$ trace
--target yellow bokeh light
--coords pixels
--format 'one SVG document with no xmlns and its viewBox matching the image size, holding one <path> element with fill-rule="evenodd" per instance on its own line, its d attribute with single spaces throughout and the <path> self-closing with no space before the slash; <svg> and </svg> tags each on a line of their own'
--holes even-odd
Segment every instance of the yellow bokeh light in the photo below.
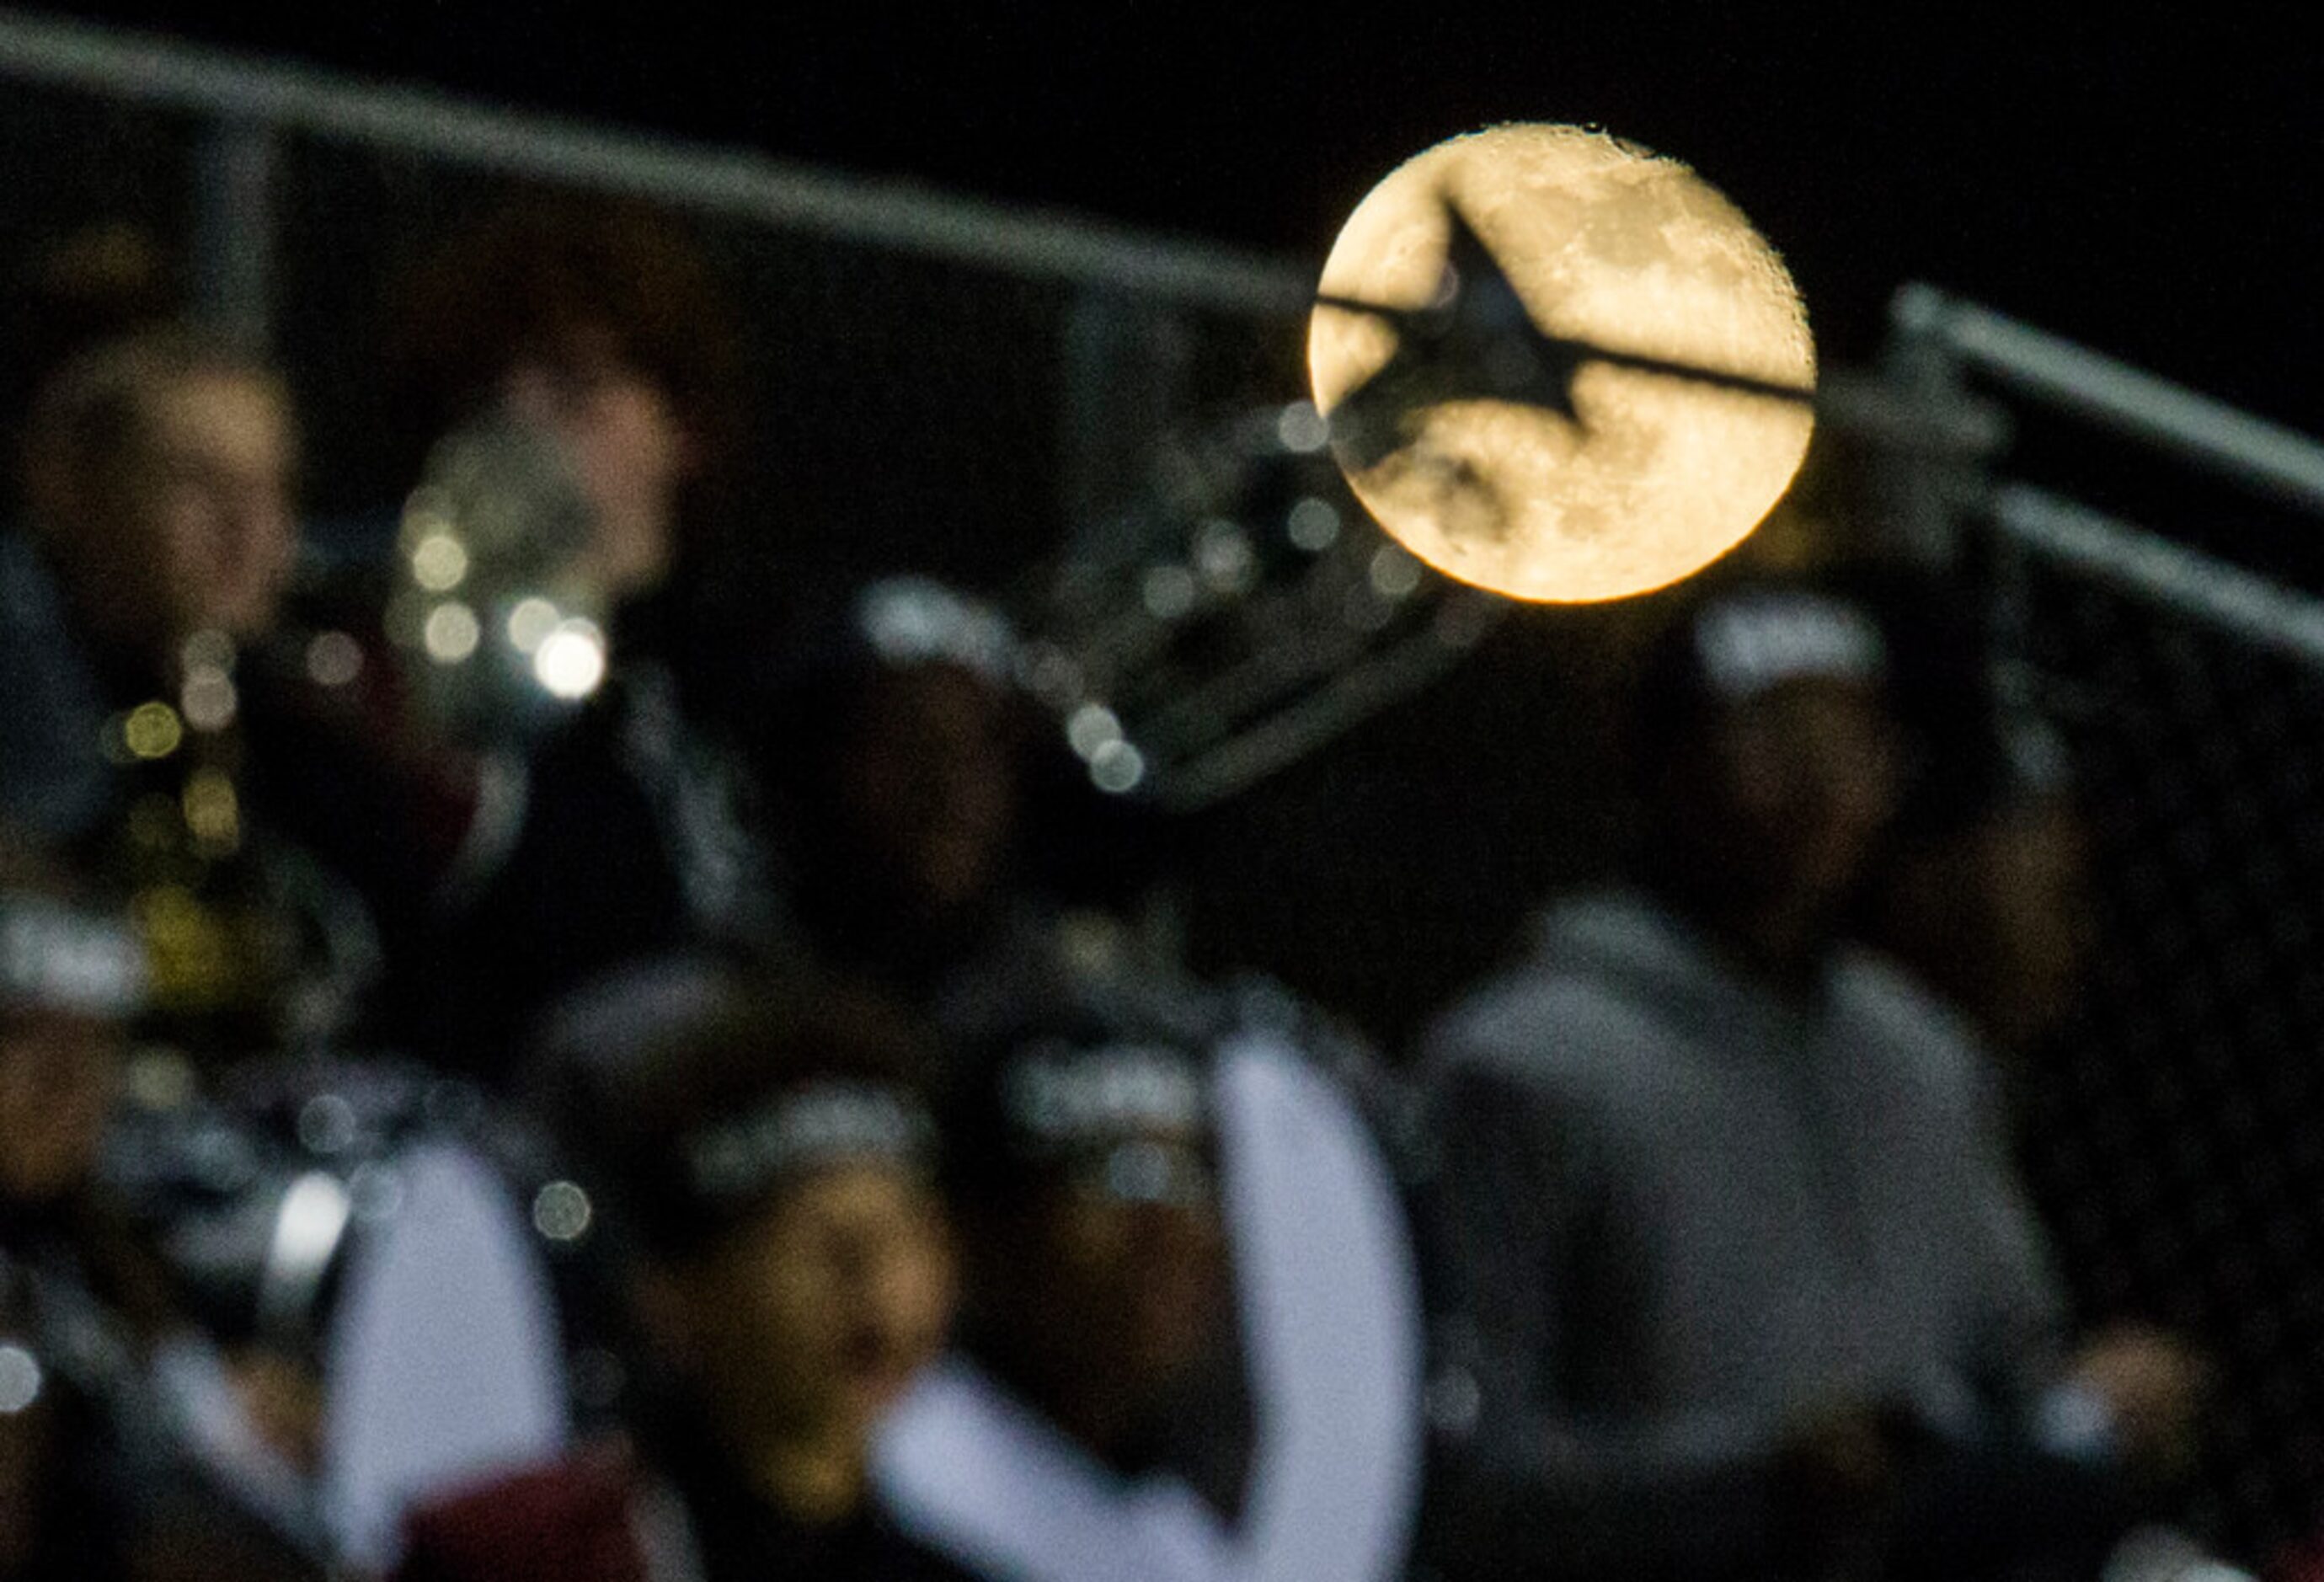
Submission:
<svg viewBox="0 0 2324 1582">
<path fill-rule="evenodd" d="M 199 845 L 214 853 L 230 852 L 238 847 L 241 837 L 238 798 L 230 777 L 215 768 L 204 768 L 189 776 L 180 799 L 186 826 Z"/>
<path fill-rule="evenodd" d="M 176 750 L 183 739 L 183 726 L 177 711 L 167 704 L 157 700 L 141 704 L 129 712 L 123 723 L 123 738 L 130 753 L 138 759 L 152 760 L 166 757 Z"/>
<path fill-rule="evenodd" d="M 181 885 L 160 884 L 139 890 L 131 902 L 131 920 L 144 950 L 153 1005 L 167 1010 L 198 1010 L 221 1004 L 231 992 L 238 973 L 236 947 L 225 920 Z"/>
<path fill-rule="evenodd" d="M 1525 599 L 1579 603 L 1642 593 L 1692 574 L 1742 541 L 1782 495 L 1803 457 L 1813 419 L 1805 403 L 1658 371 L 1585 357 L 1572 380 L 1573 416 L 1508 400 L 1446 399 L 1410 412 L 1396 449 L 1367 459 L 1340 450 L 1356 495 L 1392 535 L 1428 564 L 1457 578 Z M 1345 224 L 1323 273 L 1320 294 L 1411 310 L 1442 300 L 1454 205 L 1501 268 L 1536 327 L 1561 340 L 1800 391 L 1812 388 L 1815 362 L 1803 307 L 1782 261 L 1732 205 L 1683 165 L 1579 127 L 1514 124 L 1450 140 L 1419 154 L 1380 181 Z M 1399 331 L 1383 318 L 1324 303 L 1311 319 L 1308 360 L 1316 403 L 1327 415 L 1389 362 Z"/>
</svg>

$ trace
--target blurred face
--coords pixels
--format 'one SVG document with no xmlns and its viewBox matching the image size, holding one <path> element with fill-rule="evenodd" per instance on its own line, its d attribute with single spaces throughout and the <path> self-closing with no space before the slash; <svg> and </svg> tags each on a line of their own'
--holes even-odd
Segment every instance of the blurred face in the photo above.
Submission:
<svg viewBox="0 0 2324 1582">
<path fill-rule="evenodd" d="M 2092 948 L 2087 837 L 2072 810 L 2061 800 L 2002 820 L 1986 832 L 1978 890 L 1986 903 L 1992 960 L 1987 999 L 2004 1035 L 2023 1041 L 2038 1036 L 2063 1019 L 2080 989 Z"/>
<path fill-rule="evenodd" d="M 1015 817 L 1017 791 L 1003 699 L 971 671 L 931 663 L 886 673 L 872 682 L 838 763 L 838 794 L 853 841 L 893 888 L 923 912 L 939 914 L 977 899 L 998 878 Z"/>
<path fill-rule="evenodd" d="M 583 570 L 614 599 L 652 588 L 666 577 L 670 564 L 678 491 L 694 470 L 694 446 L 666 392 L 651 377 L 622 356 L 611 333 L 592 329 L 567 336 L 551 353 L 521 359 L 503 377 L 500 396 L 509 415 L 553 437 L 567 456 L 595 514 L 592 541 Z"/>
<path fill-rule="evenodd" d="M 1910 910 L 1889 922 L 1911 967 L 1962 1004 L 2006 1048 L 2023 1048 L 2053 1029 L 2068 1014 L 2079 992 L 2092 946 L 2086 836 L 2070 805 L 2061 800 L 2011 810 L 1921 856 L 1889 905 Z"/>
<path fill-rule="evenodd" d="M 948 1251 L 932 1193 L 915 1175 L 886 1164 L 842 1165 L 813 1174 L 786 1190 L 757 1217 L 659 1278 L 663 1329 L 695 1389 L 719 1417 L 759 1433 L 816 1439 L 864 1436 L 943 1340 L 951 1314 L 952 1278 Z"/>
<path fill-rule="evenodd" d="M 1023 1244 L 995 1274 L 1014 1287 L 1001 1307 L 1038 1338 L 1036 1348 L 1067 1389 L 1124 1402 L 1132 1419 L 1166 1400 L 1222 1340 L 1231 1286 L 1225 1236 L 1207 1165 L 1191 1138 L 1156 1134 L 1125 1141 L 1041 1193 L 1028 1213 Z"/>
<path fill-rule="evenodd" d="M 1798 680 L 1720 711 L 1707 730 L 1696 805 L 1683 811 L 1705 830 L 1700 856 L 1729 887 L 1753 901 L 1783 901 L 1813 910 L 1834 910 L 1849 898 L 1895 812 L 1899 791 L 1898 741 L 1877 692 L 1859 686 L 1829 680 Z"/>
<path fill-rule="evenodd" d="M 140 431 L 113 477 L 98 480 L 99 494 L 79 529 L 88 541 L 79 550 L 95 586 L 82 591 L 118 634 L 146 645 L 167 645 L 205 628 L 247 639 L 271 629 L 294 566 L 298 538 L 291 502 L 293 449 L 290 414 L 274 384 L 253 375 L 221 371 L 178 379 L 145 393 Z"/>
<path fill-rule="evenodd" d="M 0 1012 L 0 1198 L 18 1203 L 45 1203 L 69 1195 L 87 1179 L 97 1157 L 115 1096 L 119 1060 L 118 1035 L 112 1025 L 55 1012 Z"/>
</svg>

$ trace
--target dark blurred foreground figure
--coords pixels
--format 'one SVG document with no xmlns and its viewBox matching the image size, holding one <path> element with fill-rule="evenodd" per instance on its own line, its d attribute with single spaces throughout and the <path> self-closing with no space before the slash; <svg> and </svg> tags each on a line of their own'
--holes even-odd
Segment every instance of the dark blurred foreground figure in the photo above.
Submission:
<svg viewBox="0 0 2324 1582">
<path fill-rule="evenodd" d="M 1400 1574 L 1416 1487 L 1419 1345 L 1409 1255 L 1381 1153 L 1344 1091 L 1308 1059 L 1295 1023 L 1209 1003 L 1031 1001 L 958 1059 L 945 1133 L 950 1191 L 962 1246 L 964 1312 L 955 1350 L 907 1397 L 881 1431 L 877 1481 L 906 1530 L 989 1582 L 1213 1582 L 1276 1576 L 1378 1582 Z"/>
<path fill-rule="evenodd" d="M 2003 1129 L 2024 1148 L 2029 1096 L 2040 1087 L 2038 1063 L 2076 1010 L 2096 945 L 2090 828 L 2064 740 L 2027 709 L 2008 708 L 1994 683 L 1982 623 L 1957 588 L 1903 577 L 1873 579 L 1865 590 L 1895 655 L 1891 694 L 1914 761 L 1889 838 L 1859 906 L 1858 935 L 1890 958 L 1927 998 L 1926 1015 L 1953 1022 L 1957 1038 L 1976 1050 L 1995 1085 Z M 2079 1414 L 2088 1433 L 2108 1438 L 2158 1485 L 2188 1472 L 2198 1452 L 2193 1404 L 2208 1384 L 2209 1364 L 2182 1337 L 2146 1321 L 2116 1319 L 2080 1343 L 2065 1387 L 2048 1402 L 2053 1426 Z M 2193 1550 L 2184 1536 L 2156 1529 L 2144 1541 Z"/>
<path fill-rule="evenodd" d="M 2061 1303 L 2013 1177 L 1978 1053 L 1921 991 L 1838 938 L 1897 804 L 1904 750 L 1885 695 L 1889 657 L 1876 622 L 1858 606 L 1803 587 L 1744 586 L 1699 597 L 1647 661 L 1636 745 L 1650 828 L 1637 888 L 1554 906 L 1524 963 L 1476 989 L 1434 1028 L 1425 1052 L 1442 1174 L 1433 1188 L 1440 1365 L 1434 1398 L 1445 1442 L 1434 1557 L 1447 1577 L 2089 1576 L 2137 1512 L 2138 1479 L 2184 1439 L 2190 1399 L 2124 1390 L 2103 1365 L 2070 1371 L 2057 1337 Z"/>
<path fill-rule="evenodd" d="M 12 748 L 0 775 L 0 811 L 36 839 L 80 839 L 129 800 L 134 766 L 172 757 L 189 723 L 195 735 L 232 721 L 226 696 L 200 699 L 175 735 L 157 725 L 136 743 L 108 741 L 108 715 L 150 700 L 182 715 L 184 688 L 196 670 L 231 671 L 233 647 L 263 634 L 274 623 L 294 565 L 298 539 L 290 495 L 296 442 L 286 389 L 264 362 L 191 332 L 162 328 L 92 349 L 62 369 L 35 404 L 23 462 L 29 515 L 18 532 L 0 541 L 0 587 L 7 597 L 5 731 Z"/>
<path fill-rule="evenodd" d="M 841 611 L 811 628 L 765 717 L 755 754 L 779 796 L 792 912 L 803 943 L 835 968 L 951 1023 L 973 1022 L 1000 1001 L 1044 990 L 1063 995 L 1085 977 L 1168 977 L 1171 969 L 1124 919 L 1142 872 L 1141 832 L 1130 808 L 1057 772 L 1064 732 L 1019 690 L 1020 643 L 1004 615 L 986 602 L 931 578 L 902 574 L 853 590 Z M 1106 893 L 1094 893 L 1082 856 L 1103 849 Z"/>
<path fill-rule="evenodd" d="M 148 227 L 119 217 L 97 219 L 36 240 L 13 263 L 7 276 L 7 300 L 0 305 L 0 448 L 11 458 L 22 452 L 24 423 L 33 402 L 57 371 L 87 349 L 171 321 L 182 310 L 182 294 L 173 264 Z M 13 515 L 22 512 L 13 476 L 7 487 Z"/>
<path fill-rule="evenodd" d="M 134 948 L 116 922 L 109 929 L 37 885 L 19 852 L 0 847 L 0 1577 L 61 1577 L 77 1559 L 92 1577 L 124 1576 L 127 1492 L 117 1485 L 126 1468 L 106 1420 L 102 1390 L 62 1384 L 50 1334 L 58 1309 L 96 1303 L 80 1218 L 83 1189 L 96 1159 L 119 1058 L 116 1029 L 141 987 Z"/>
<path fill-rule="evenodd" d="M 93 906 L 56 869 L 0 836 L 0 1577 L 277 1578 L 320 1577 L 318 1552 L 271 1502 L 270 1466 L 224 1363 L 176 1308 L 163 1268 L 95 1173 L 122 1066 L 123 1030 L 144 988 L 143 954 L 117 915 Z"/>
<path fill-rule="evenodd" d="M 2091 833 L 2064 739 L 2022 706 L 2009 707 L 1995 683 L 1984 621 L 1960 589 L 1912 576 L 1869 579 L 1865 591 L 1895 655 L 1891 692 L 1914 761 L 1887 845 L 1862 902 L 1859 931 L 1966 1019 L 2009 1078 L 2074 1012 L 2094 951 Z"/>
<path fill-rule="evenodd" d="M 761 999 L 719 969 L 676 962 L 625 972 L 574 1001 L 552 1087 L 613 1212 L 624 1217 L 639 1245 L 624 1300 L 643 1346 L 635 1437 L 438 1502 L 414 1515 L 401 1576 L 408 1582 L 602 1582 L 681 1577 L 713 1582 L 779 1577 L 854 1582 L 948 1578 L 958 1573 L 896 1532 L 867 1484 L 872 1426 L 939 1344 L 950 1307 L 950 1261 L 932 1183 L 934 1138 L 916 1084 L 925 1049 L 912 1025 L 872 1001 L 797 987 Z"/>
<path fill-rule="evenodd" d="M 411 661 L 437 681 L 484 667 L 526 600 L 581 616 L 595 651 L 589 675 L 565 682 L 552 726 L 474 732 L 477 784 L 456 856 L 438 891 L 439 929 L 406 983 L 412 1004 L 454 1008 L 423 1034 L 440 1056 L 498 1076 L 530 1016 L 562 993 L 626 960 L 700 945 L 757 951 L 777 924 L 749 791 L 733 745 L 735 710 L 752 710 L 751 657 L 770 620 L 765 608 L 729 609 L 741 570 L 709 544 L 712 494 L 734 446 L 731 325 L 707 266 L 667 222 L 632 206 L 531 201 L 493 215 L 427 262 L 406 288 L 387 362 L 390 383 L 401 394 L 415 475 L 429 447 L 451 433 L 504 423 L 548 443 L 584 523 L 578 543 L 527 587 L 495 582 L 483 536 L 454 537 L 463 574 L 451 593 L 473 603 L 481 634 L 470 658 L 450 661 L 433 652 Z"/>
<path fill-rule="evenodd" d="M 933 1004 L 964 963 L 1022 942 L 1021 899 L 1015 885 L 1024 733 L 1029 724 L 1013 693 L 1014 634 L 996 610 L 931 579 L 897 576 L 853 592 L 841 613 L 822 622 L 779 700 L 761 755 L 783 791 L 791 837 L 796 905 L 819 954 L 841 969 L 916 1004 Z"/>
<path fill-rule="evenodd" d="M 286 389 L 265 362 L 193 332 L 164 328 L 90 349 L 59 371 L 34 408 L 23 459 L 30 515 L 0 541 L 0 815 L 47 847 L 73 849 L 131 893 L 135 921 L 152 958 L 147 1031 L 215 1058 L 310 1039 L 346 1017 L 368 972 L 374 940 L 360 905 L 251 807 L 244 661 L 276 631 L 299 547 L 290 499 L 297 438 Z"/>
</svg>

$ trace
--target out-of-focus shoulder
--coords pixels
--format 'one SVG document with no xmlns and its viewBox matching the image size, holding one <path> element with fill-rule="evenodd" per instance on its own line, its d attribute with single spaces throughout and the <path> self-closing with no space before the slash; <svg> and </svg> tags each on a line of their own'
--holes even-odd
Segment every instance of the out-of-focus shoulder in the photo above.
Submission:
<svg viewBox="0 0 2324 1582">
<path fill-rule="evenodd" d="M 1964 1013 L 1891 958 L 1868 948 L 1850 948 L 1840 958 L 1833 974 L 1833 994 L 1844 1014 L 1866 1028 L 1877 1047 L 1926 1082 L 1976 1093 L 1985 1087 L 1987 1064 L 1981 1041 Z"/>
<path fill-rule="evenodd" d="M 1417 1045 L 1416 1069 L 1424 1083 L 1461 1072 L 1497 1074 L 1545 1086 L 1580 1079 L 1605 1064 L 1611 1051 L 1635 1050 L 1643 1032 L 1637 1009 L 1591 977 L 1535 964 L 1498 974 L 1459 999 L 1431 1024 Z"/>
</svg>

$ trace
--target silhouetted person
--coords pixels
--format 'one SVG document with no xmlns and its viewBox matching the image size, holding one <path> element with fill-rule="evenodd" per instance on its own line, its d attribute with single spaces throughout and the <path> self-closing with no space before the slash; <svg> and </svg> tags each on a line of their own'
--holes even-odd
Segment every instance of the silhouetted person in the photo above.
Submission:
<svg viewBox="0 0 2324 1582">
<path fill-rule="evenodd" d="M 419 1513 L 402 1577 L 595 1582 L 678 1574 L 713 1582 L 779 1577 L 833 1582 L 908 1582 L 957 1574 L 896 1532 L 867 1483 L 872 1427 L 939 1344 L 949 1312 L 952 1267 L 934 1183 L 934 1133 L 917 1093 L 922 1040 L 911 1023 L 877 1003 L 797 982 L 765 998 L 707 964 L 669 963 L 621 973 L 568 1004 L 550 1089 L 616 1233 L 634 1235 L 638 1254 L 622 1294 L 643 1350 L 631 1360 L 643 1378 L 632 1441 L 503 1479 Z"/>
<path fill-rule="evenodd" d="M 337 883 L 257 810 L 250 766 L 249 687 L 254 654 L 276 634 L 300 549 L 291 496 L 298 435 L 285 384 L 266 362 L 193 331 L 163 328 L 91 349 L 59 373 L 34 408 L 23 463 L 30 513 L 20 530 L 0 537 L 0 814 L 46 843 L 69 845 L 125 888 L 154 949 L 149 1032 L 219 1059 L 256 1051 L 338 1021 L 361 989 L 372 948 L 369 920 Z"/>
<path fill-rule="evenodd" d="M 954 1352 L 908 1394 L 882 1430 L 877 1476 L 906 1530 L 992 1582 L 1227 1582 L 1248 1576 L 1322 1576 L 1375 1582 L 1400 1574 L 1415 1488 L 1418 1436 L 1417 1331 L 1402 1226 L 1380 1154 L 1345 1093 L 1312 1061 L 1297 1026 L 1218 997 L 1170 1005 L 1033 995 L 974 1047 L 957 1050 L 944 1133 L 949 1190 L 962 1251 L 963 1312 Z"/>
<path fill-rule="evenodd" d="M 2045 1395 L 2061 1378 L 2057 1298 L 2007 1164 L 1987 1077 L 1973 1048 L 1909 985 L 1839 937 L 1898 802 L 1904 745 L 1886 697 L 1889 659 L 1878 625 L 1857 605 L 1806 587 L 1745 585 L 1696 596 L 1645 662 L 1635 745 L 1648 836 L 1634 888 L 1556 903 L 1524 960 L 1471 992 L 1434 1026 L 1425 1051 L 1441 1175 L 1432 1189 L 1445 1450 L 1437 1550 L 1448 1574 L 1699 1577 L 1956 1574 L 2046 1564 L 2069 1576 L 2093 1566 L 2128 1514 L 2107 1457 L 2091 1443 L 2042 1440 Z"/>
<path fill-rule="evenodd" d="M 973 1024 L 1041 987 L 1066 995 L 1081 982 L 1144 980 L 1167 993 L 1179 976 L 1118 913 L 1144 871 L 1141 836 L 1120 804 L 1100 797 L 1071 760 L 1072 785 L 1058 774 L 1064 731 L 1018 689 L 1020 643 L 1007 620 L 989 603 L 930 578 L 899 575 L 869 583 L 811 633 L 767 710 L 757 752 L 778 791 L 790 903 L 802 943 L 828 963 L 957 1027 Z M 1111 893 L 1098 894 L 1074 871 L 1079 855 L 1102 851 Z"/>
<path fill-rule="evenodd" d="M 11 263 L 7 299 L 0 307 L 0 455 L 20 456 L 31 407 L 59 370 L 87 350 L 173 322 L 184 307 L 176 271 L 149 227 L 126 217 L 97 219 L 39 239 Z M 21 479 L 12 475 L 5 491 L 11 518 L 23 514 Z"/>
<path fill-rule="evenodd" d="M 319 1577 L 305 1532 L 281 1523 L 232 1456 L 246 1411 L 216 1354 L 185 1319 L 159 1260 L 98 1174 L 99 1157 L 124 1064 L 125 1032 L 147 983 L 143 953 L 118 910 L 97 905 L 78 878 L 0 831 L 0 1577 L 270 1578 Z"/>
<path fill-rule="evenodd" d="M 2006 709 L 1996 691 L 1982 626 L 1952 588 L 1908 578 L 1873 582 L 1870 590 L 1898 661 L 1894 693 L 1914 764 L 1896 819 L 1860 905 L 1860 937 L 1889 957 L 1930 997 L 1929 1015 L 1955 1018 L 1960 1040 L 1977 1050 L 1997 1088 L 2006 1130 L 2022 1132 L 2024 1099 L 2038 1062 L 2076 1010 L 2096 947 L 2091 834 L 2064 738 L 2024 709 Z M 2126 1472 L 2160 1487 L 2176 1483 L 2192 1464 L 2200 1394 L 2209 1366 L 2182 1338 L 2145 1322 L 2109 1322 L 2080 1341 L 2067 1380 L 2082 1382 L 2082 1410 L 2126 1420 L 2114 1448 Z"/>
<path fill-rule="evenodd" d="M 1914 574 L 1867 578 L 1865 593 L 1895 653 L 1895 708 L 1910 745 L 1910 768 L 1895 823 L 1862 902 L 1860 930 L 1971 1022 L 2006 1070 L 2060 1029 L 2073 1011 L 2094 953 L 2091 836 L 2065 739 L 2023 707 L 2006 707 L 1993 672 L 1993 649 L 1980 609 L 1960 588 Z"/>
<path fill-rule="evenodd" d="M 287 392 L 266 364 L 189 332 L 160 331 L 95 349 L 60 372 L 36 405 L 23 464 L 30 512 L 21 532 L 0 539 L 0 591 L 8 616 L 0 625 L 0 730 L 11 745 L 0 770 L 0 812 L 42 839 L 79 839 L 118 811 L 131 795 L 129 764 L 171 755 L 108 739 L 112 716 L 150 700 L 179 712 L 189 671 L 189 643 L 209 634 L 232 646 L 269 630 L 289 584 L 298 548 L 290 493 L 296 444 Z"/>
<path fill-rule="evenodd" d="M 429 259 L 403 291 L 386 371 L 400 397 L 415 469 L 428 446 L 467 424 L 511 422 L 548 441 L 577 494 L 586 529 L 550 581 L 586 588 L 604 624 L 604 681 L 545 736 L 516 730 L 477 744 L 477 791 L 440 893 L 438 936 L 405 976 L 404 1004 L 448 1011 L 420 1035 L 438 1057 L 499 1076 L 528 1016 L 562 992 L 624 960 L 699 945 L 749 955 L 767 948 L 779 924 L 750 785 L 732 744 L 737 720 L 753 716 L 753 659 L 770 613 L 730 622 L 719 602 L 737 570 L 707 544 L 704 500 L 733 446 L 731 326 L 706 264 L 667 223 L 630 206 L 536 200 L 491 217 Z M 490 609 L 483 643 L 498 645 L 506 612 Z"/>
</svg>

